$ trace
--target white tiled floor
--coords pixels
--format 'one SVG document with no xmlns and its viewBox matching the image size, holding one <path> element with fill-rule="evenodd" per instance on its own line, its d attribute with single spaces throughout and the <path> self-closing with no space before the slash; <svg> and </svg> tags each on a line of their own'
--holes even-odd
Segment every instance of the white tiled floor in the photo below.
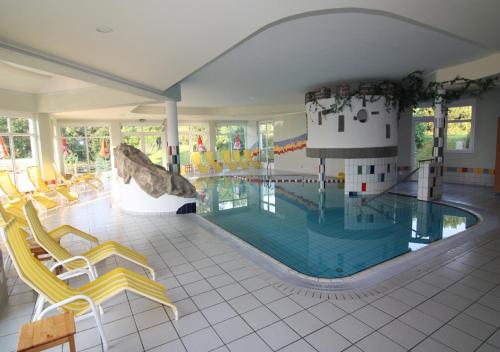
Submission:
<svg viewBox="0 0 500 352">
<path fill-rule="evenodd" d="M 274 351 L 315 351 L 382 352 L 412 350 L 417 351 L 500 351 L 500 238 L 470 251 L 402 287 L 368 299 L 331 300 L 285 292 L 269 284 L 267 272 L 190 221 L 193 215 L 151 217 L 126 215 L 112 207 L 109 198 L 103 198 L 60 209 L 45 220 L 49 229 L 61 223 L 70 223 L 94 234 L 102 240 L 114 239 L 145 253 L 157 271 L 157 280 L 167 286 L 169 295 L 179 308 L 180 318 L 177 322 L 168 308 L 129 293 L 114 298 L 105 305 L 105 330 L 110 343 L 110 351 Z M 0 315 L 0 349 L 7 352 L 15 349 L 19 325 L 30 320 L 36 296 L 20 281 L 12 268 L 7 272 L 10 295 L 8 305 Z M 102 351 L 101 343 L 94 322 L 87 320 L 78 323 L 77 346 L 80 351 Z M 464 194 L 474 194 L 472 203 L 476 202 L 500 211 L 500 201 L 483 194 L 481 200 L 477 201 L 478 194 L 488 189 L 478 188 L 472 191 L 465 189 Z M 112 259 L 98 266 L 99 273 L 103 273 L 119 264 L 145 274 L 143 270 L 121 260 Z M 62 243 L 76 253 L 85 249 L 87 245 L 75 239 L 65 239 Z M 77 285 L 83 281 L 74 279 L 70 284 Z"/>
</svg>

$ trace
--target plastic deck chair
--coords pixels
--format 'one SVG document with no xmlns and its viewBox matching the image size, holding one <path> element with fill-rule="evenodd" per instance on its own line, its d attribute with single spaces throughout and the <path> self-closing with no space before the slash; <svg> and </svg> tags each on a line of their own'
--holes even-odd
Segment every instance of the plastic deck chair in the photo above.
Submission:
<svg viewBox="0 0 500 352">
<path fill-rule="evenodd" d="M 256 160 L 253 160 L 252 157 L 250 150 L 246 149 L 244 149 L 244 156 L 247 160 L 252 166 L 252 167 L 256 169 L 260 169 L 261 167 L 261 162 Z"/>
<path fill-rule="evenodd" d="M 225 165 L 227 165 L 230 170 L 233 171 L 237 171 L 238 165 L 238 164 L 232 161 L 231 160 L 231 156 L 230 151 L 226 150 L 223 150 L 222 153 L 223 160 Z"/>
<path fill-rule="evenodd" d="M 214 170 L 217 173 L 221 173 L 223 170 L 223 165 L 221 165 L 221 163 L 215 161 L 215 159 L 214 152 L 210 151 L 206 151 L 208 152 L 205 152 L 205 156 L 208 163 Z"/>
<path fill-rule="evenodd" d="M 47 194 L 54 191 L 60 196 L 67 200 L 69 202 L 73 202 L 79 199 L 77 194 L 70 191 L 69 187 L 65 185 L 56 185 L 55 189 L 51 189 L 43 179 L 39 167 L 35 166 L 30 166 L 32 167 L 28 167 L 26 171 L 31 182 L 37 191 L 41 193 Z"/>
<path fill-rule="evenodd" d="M 69 271 L 77 269 L 90 268 L 96 264 L 110 257 L 115 255 L 141 266 L 150 272 L 154 281 L 155 275 L 154 269 L 148 265 L 147 258 L 138 252 L 113 241 L 108 241 L 93 248 L 75 257 L 63 247 L 51 236 L 45 230 L 39 219 L 32 202 L 28 201 L 24 207 L 24 213 L 30 229 L 35 241 L 57 261 L 62 263 L 65 269 Z M 97 277 L 97 273 L 94 268 L 93 272 Z"/>
<path fill-rule="evenodd" d="M 233 161 L 240 165 L 243 170 L 247 170 L 249 165 L 247 161 L 242 159 L 239 150 L 233 150 L 232 154 L 233 158 Z"/>
<path fill-rule="evenodd" d="M 88 241 L 97 244 L 99 240 L 93 236 L 70 225 L 63 225 L 56 228 L 51 231 L 46 231 L 50 237 L 59 242 L 64 235 L 72 234 Z M 14 207 L 9 204 L 4 206 L 0 202 L 0 216 L 5 223 L 12 219 L 16 219 L 19 227 L 29 228 L 28 224 L 22 208 Z"/>
<path fill-rule="evenodd" d="M 71 179 L 67 180 L 62 174 L 55 164 L 52 164 L 57 181 L 69 187 L 75 185 L 82 184 L 87 185 L 96 190 L 100 190 L 103 186 L 103 182 L 90 173 L 79 175 L 71 175 Z"/>
<path fill-rule="evenodd" d="M 14 218 L 18 221 L 18 225 L 24 228 L 28 226 L 23 212 L 21 208 L 8 204 L 4 205 L 0 203 L 0 216 L 4 223 L 6 223 L 10 220 Z"/>
<path fill-rule="evenodd" d="M 20 192 L 14 184 L 11 179 L 8 171 L 0 171 L 0 187 L 7 196 L 11 201 L 13 205 L 23 205 L 26 201 L 26 195 Z M 35 201 L 39 203 L 47 209 L 52 209 L 58 206 L 58 203 L 52 200 L 46 196 L 42 194 L 38 193 L 34 193 L 30 195 Z"/>
<path fill-rule="evenodd" d="M 197 171 L 201 174 L 205 174 L 209 173 L 210 170 L 208 166 L 203 164 L 201 158 L 201 156 L 199 152 L 193 152 L 191 155 L 191 157 L 192 163 Z"/>
<path fill-rule="evenodd" d="M 101 305 L 121 292 L 129 291 L 171 308 L 174 313 L 176 319 L 178 319 L 178 312 L 176 307 L 166 295 L 166 288 L 162 285 L 124 268 L 117 268 L 100 277 L 96 278 L 89 274 L 90 282 L 78 288 L 71 287 L 62 280 L 72 276 L 63 274 L 58 277 L 52 272 L 59 264 L 54 265 L 50 270 L 32 256 L 24 232 L 16 226 L 16 220 L 10 220 L 5 227 L 6 246 L 20 279 L 38 293 L 33 321 L 42 319 L 49 312 L 55 310 L 73 312 L 77 320 L 94 317 L 102 340 L 104 349 L 108 349 L 108 345 L 101 322 L 101 317 L 104 313 Z"/>
</svg>

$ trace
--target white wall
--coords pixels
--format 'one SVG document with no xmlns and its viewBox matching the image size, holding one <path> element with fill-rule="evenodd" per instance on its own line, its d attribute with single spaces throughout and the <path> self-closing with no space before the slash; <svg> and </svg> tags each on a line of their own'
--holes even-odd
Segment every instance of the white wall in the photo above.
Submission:
<svg viewBox="0 0 500 352">
<path fill-rule="evenodd" d="M 397 121 L 397 112 L 393 109 L 388 113 L 385 107 L 385 99 L 382 98 L 374 102 L 366 101 L 366 107 L 362 107 L 362 99 L 353 97 L 351 103 L 353 107 L 343 109 L 342 113 L 323 115 L 321 126 L 318 122 L 318 118 L 319 112 L 311 111 L 310 107 L 312 103 L 308 103 L 305 108 L 308 118 L 308 148 L 364 148 L 395 146 L 398 142 L 396 125 Z M 361 109 L 365 109 L 369 116 L 363 124 L 354 118 Z M 322 106 L 327 107 L 335 103 L 335 98 L 323 99 L 318 101 Z M 344 132 L 338 132 L 338 116 L 344 115 Z M 386 138 L 386 124 L 390 124 L 390 138 Z"/>
<path fill-rule="evenodd" d="M 274 169 L 282 171 L 289 171 L 294 173 L 317 174 L 318 170 L 318 159 L 306 157 L 306 148 L 300 150 L 289 152 L 279 155 L 275 155 L 275 160 Z M 306 119 L 303 112 L 292 115 L 287 115 L 275 118 L 274 123 L 274 138 L 275 142 L 281 141 L 301 135 L 307 132 L 306 123 Z M 326 159 L 326 174 L 329 176 L 336 176 L 338 172 L 344 170 L 344 159 Z"/>
</svg>

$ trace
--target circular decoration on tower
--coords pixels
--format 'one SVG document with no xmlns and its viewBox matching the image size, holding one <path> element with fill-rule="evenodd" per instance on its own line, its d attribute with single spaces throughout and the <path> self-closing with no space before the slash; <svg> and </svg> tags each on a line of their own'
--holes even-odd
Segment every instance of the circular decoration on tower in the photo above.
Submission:
<svg viewBox="0 0 500 352">
<path fill-rule="evenodd" d="M 362 123 L 364 123 L 366 122 L 368 118 L 368 114 L 366 110 L 367 109 L 360 109 L 357 114 L 356 116 L 358 121 Z"/>
</svg>

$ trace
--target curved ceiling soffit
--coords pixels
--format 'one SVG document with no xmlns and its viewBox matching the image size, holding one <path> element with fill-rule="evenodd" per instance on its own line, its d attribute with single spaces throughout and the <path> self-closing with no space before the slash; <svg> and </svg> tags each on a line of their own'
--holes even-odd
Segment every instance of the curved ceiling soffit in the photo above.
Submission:
<svg viewBox="0 0 500 352">
<path fill-rule="evenodd" d="M 366 8 L 354 7 L 346 7 L 342 8 L 336 8 L 312 11 L 305 12 L 281 18 L 262 27 L 238 42 L 189 74 L 185 77 L 163 91 L 166 92 L 177 85 L 182 85 L 182 82 L 193 75 L 214 62 L 228 53 L 234 50 L 246 42 L 273 27 L 302 18 L 311 17 L 328 14 L 356 13 L 383 16 L 391 18 L 427 29 L 451 37 L 449 38 L 457 39 L 484 49 L 489 49 L 482 44 L 472 40 L 441 29 L 415 20 L 411 18 L 387 11 Z"/>
</svg>

